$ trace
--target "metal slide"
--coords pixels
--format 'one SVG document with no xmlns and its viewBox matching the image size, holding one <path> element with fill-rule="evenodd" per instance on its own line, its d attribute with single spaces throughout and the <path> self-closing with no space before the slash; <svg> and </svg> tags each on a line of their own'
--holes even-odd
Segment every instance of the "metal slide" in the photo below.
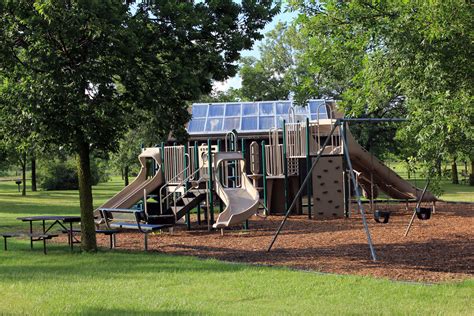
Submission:
<svg viewBox="0 0 474 316">
<path fill-rule="evenodd" d="M 215 169 L 218 170 L 219 166 L 225 161 L 239 161 L 241 178 L 241 186 L 237 188 L 225 188 L 220 181 L 215 181 L 216 188 L 216 192 L 225 205 L 224 211 L 220 213 L 213 227 L 216 228 L 222 228 L 242 223 L 257 212 L 259 205 L 259 194 L 257 190 L 253 185 L 251 181 L 247 176 L 245 170 L 245 161 L 242 156 L 242 153 L 236 152 L 219 152 L 214 155 Z"/>
<path fill-rule="evenodd" d="M 102 205 L 99 208 L 130 208 L 141 199 L 143 198 L 145 188 L 147 193 L 151 193 L 162 185 L 164 184 L 164 178 L 161 171 L 161 148 L 147 148 L 138 156 L 141 166 L 141 168 L 139 173 L 132 183 L 131 183 Z M 147 178 L 146 158 L 152 158 L 156 163 L 158 167 L 159 167 L 154 176 Z M 97 209 L 94 215 L 99 215 Z"/>
<path fill-rule="evenodd" d="M 348 129 L 347 132 L 347 139 L 350 157 L 355 170 L 362 173 L 358 177 L 367 184 L 370 184 L 372 178 L 373 183 L 378 186 L 379 189 L 394 199 L 419 199 L 422 194 L 422 190 L 417 188 L 402 178 L 395 172 L 386 166 L 373 155 L 363 148 L 355 139 Z M 431 192 L 426 192 L 421 201 L 437 201 L 436 197 Z"/>
</svg>

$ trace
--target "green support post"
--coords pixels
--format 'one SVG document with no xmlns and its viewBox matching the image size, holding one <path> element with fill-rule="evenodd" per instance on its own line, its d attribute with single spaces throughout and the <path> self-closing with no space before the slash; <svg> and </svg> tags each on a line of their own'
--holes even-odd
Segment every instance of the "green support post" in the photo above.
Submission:
<svg viewBox="0 0 474 316">
<path fill-rule="evenodd" d="M 263 200 L 265 208 L 265 215 L 267 216 L 270 214 L 267 214 L 268 205 L 267 200 L 267 189 L 266 166 L 265 147 L 265 141 L 263 140 L 261 144 L 262 150 L 262 165 L 263 185 Z"/>
<path fill-rule="evenodd" d="M 164 146 L 165 148 L 164 142 L 161 142 L 161 171 L 163 178 L 163 180 L 164 178 L 166 183 L 167 179 L 165 179 L 165 172 L 164 170 L 166 161 L 165 163 L 165 161 Z M 168 208 L 168 205 L 163 205 L 165 206 L 160 206 L 160 208 L 163 207 L 166 209 Z M 162 197 L 160 195 L 160 203 L 164 203 L 161 200 Z M 166 196 L 166 191 L 165 194 Z M 163 215 L 162 213 L 161 215 Z"/>
<path fill-rule="evenodd" d="M 218 173 L 218 179 L 222 184 L 223 182 L 223 172 L 222 168 L 219 168 Z M 224 208 L 223 207 L 223 203 L 221 199 L 219 199 L 219 213 L 222 213 Z M 221 140 L 222 139 L 218 139 L 217 142 L 218 152 L 221 152 L 222 147 Z"/>
<path fill-rule="evenodd" d="M 284 187 L 285 207 L 285 213 L 287 209 L 288 211 L 288 197 L 289 199 L 288 190 L 288 167 L 287 156 L 287 152 L 286 143 L 287 145 L 286 138 L 286 122 L 287 121 L 283 120 L 283 163 L 284 171 L 283 169 L 284 175 Z"/>
<path fill-rule="evenodd" d="M 208 191 L 209 197 L 209 205 L 207 205 L 209 214 L 210 214 L 210 218 L 208 218 L 208 220 L 212 226 L 214 223 L 214 219 L 213 198 L 213 179 L 212 181 L 213 176 L 212 157 L 212 150 L 211 141 L 209 138 L 207 142 L 208 146 L 208 169 L 209 181 L 209 193 Z"/>
<path fill-rule="evenodd" d="M 197 170 L 199 169 L 199 160 L 198 145 L 196 140 L 194 143 L 194 169 Z M 197 217 L 198 225 L 201 225 L 201 211 L 200 202 L 197 206 Z M 199 179 L 200 175 L 199 172 L 196 172 L 195 176 L 195 180 Z"/>
<path fill-rule="evenodd" d="M 185 143 L 184 148 L 184 154 L 183 152 L 184 158 L 184 169 L 183 176 L 185 180 L 186 178 L 185 187 L 185 191 L 187 191 L 189 187 L 189 183 L 188 179 L 187 179 L 189 175 L 186 168 L 190 162 L 189 160 L 188 162 L 188 145 L 189 144 Z M 186 221 L 187 229 L 190 230 L 191 228 L 190 209 L 187 213 L 186 211 Z"/>
<path fill-rule="evenodd" d="M 161 153 L 162 167 L 161 169 L 163 177 L 165 176 L 164 168 L 165 164 L 165 156 L 164 152 L 165 148 L 163 147 L 165 147 L 164 142 L 161 142 Z"/>
<path fill-rule="evenodd" d="M 310 144 L 310 135 L 309 118 L 307 118 L 306 121 L 306 149 L 307 153 L 306 158 L 306 162 L 307 172 L 310 170 L 311 166 Z M 307 201 L 308 219 L 312 219 L 312 209 L 311 211 L 312 205 L 312 180 L 310 177 L 307 184 Z"/>
<path fill-rule="evenodd" d="M 241 141 L 241 146 L 242 156 L 245 161 L 245 139 L 242 138 Z M 249 226 L 249 222 L 247 219 L 244 224 L 244 230 L 248 230 Z M 243 176 L 242 174 L 241 176 Z M 246 170 L 245 171 L 246 173 Z"/>
</svg>

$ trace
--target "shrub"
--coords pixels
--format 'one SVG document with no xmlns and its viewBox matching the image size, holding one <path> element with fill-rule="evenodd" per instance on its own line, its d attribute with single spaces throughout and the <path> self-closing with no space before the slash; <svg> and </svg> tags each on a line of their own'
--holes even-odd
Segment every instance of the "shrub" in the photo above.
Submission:
<svg viewBox="0 0 474 316">
<path fill-rule="evenodd" d="M 40 187 L 44 190 L 77 190 L 79 186 L 78 181 L 77 167 L 75 159 L 69 159 L 65 160 L 59 159 L 53 159 L 55 160 L 43 161 L 41 162 L 38 174 L 39 182 Z M 97 164 L 97 159 L 91 159 L 91 181 L 93 186 L 101 182 L 106 182 L 108 179 L 108 175 L 105 166 Z"/>
</svg>

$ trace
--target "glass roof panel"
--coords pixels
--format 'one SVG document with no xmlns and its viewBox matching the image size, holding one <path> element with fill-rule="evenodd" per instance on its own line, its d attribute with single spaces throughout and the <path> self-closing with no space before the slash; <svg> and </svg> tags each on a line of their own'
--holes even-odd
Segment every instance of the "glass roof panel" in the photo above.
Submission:
<svg viewBox="0 0 474 316">
<path fill-rule="evenodd" d="M 223 119 L 221 118 L 208 118 L 206 123 L 206 127 L 205 130 L 208 131 L 212 132 L 221 131 L 222 129 L 222 125 Z"/>
<path fill-rule="evenodd" d="M 218 133 L 225 133 L 233 129 L 244 132 L 251 132 L 264 131 L 276 127 L 283 128 L 283 120 L 289 121 L 294 118 L 294 121 L 304 122 L 308 118 L 314 120 L 318 119 L 318 109 L 320 119 L 324 119 L 328 117 L 326 102 L 325 100 L 309 100 L 308 105 L 304 107 L 293 105 L 292 101 L 237 102 L 223 103 L 197 103 L 192 105 L 192 118 L 188 125 L 188 133 L 193 134 Z M 294 108 L 294 116 L 290 119 L 288 114 L 291 107 Z"/>
<path fill-rule="evenodd" d="M 275 127 L 275 117 L 273 116 L 262 116 L 260 117 L 259 118 L 259 130 L 268 130 Z"/>
<path fill-rule="evenodd" d="M 251 116 L 253 117 L 242 117 L 242 124 L 241 129 L 249 131 L 250 130 L 257 130 L 257 117 L 255 116 Z"/>
<path fill-rule="evenodd" d="M 240 116 L 241 112 L 241 105 L 239 104 L 228 104 L 226 105 L 225 116 Z"/>
<path fill-rule="evenodd" d="M 273 102 L 261 102 L 263 103 L 259 103 L 260 115 L 270 115 L 274 114 L 274 111 Z"/>
<path fill-rule="evenodd" d="M 209 106 L 208 116 L 211 117 L 216 117 L 223 116 L 224 114 L 224 105 L 222 104 L 213 104 Z"/>
<path fill-rule="evenodd" d="M 291 102 L 287 101 L 289 102 L 277 102 L 276 105 L 276 113 L 279 114 L 288 114 L 290 106 L 291 106 Z"/>
<path fill-rule="evenodd" d="M 309 108 L 306 106 L 295 106 L 294 109 L 295 110 L 295 114 L 302 114 L 306 115 L 310 113 L 308 113 Z"/>
<path fill-rule="evenodd" d="M 314 101 L 309 101 L 310 111 L 312 114 L 316 114 L 318 111 L 319 110 L 320 115 L 324 113 L 327 113 L 327 111 L 324 100 L 312 100 Z"/>
<path fill-rule="evenodd" d="M 257 115 L 258 113 L 258 108 L 256 103 L 245 103 L 243 104 L 242 105 L 242 115 L 244 116 L 253 115 Z"/>
<path fill-rule="evenodd" d="M 230 118 L 224 118 L 224 125 L 223 127 L 224 131 L 230 131 L 234 129 L 239 130 L 240 128 L 240 117 L 234 117 Z"/>
<path fill-rule="evenodd" d="M 200 118 L 204 117 L 205 118 L 207 114 L 208 105 L 206 104 L 202 104 L 200 105 L 193 105 L 192 110 L 192 114 L 193 118 Z"/>
<path fill-rule="evenodd" d="M 277 115 L 276 120 L 276 124 L 277 126 L 275 127 L 280 128 L 284 127 L 283 126 L 283 122 L 285 119 L 288 123 L 288 115 Z"/>
<path fill-rule="evenodd" d="M 204 119 L 195 119 L 193 118 L 190 122 L 188 128 L 188 132 L 192 133 L 195 132 L 203 132 L 204 130 L 206 120 Z"/>
</svg>

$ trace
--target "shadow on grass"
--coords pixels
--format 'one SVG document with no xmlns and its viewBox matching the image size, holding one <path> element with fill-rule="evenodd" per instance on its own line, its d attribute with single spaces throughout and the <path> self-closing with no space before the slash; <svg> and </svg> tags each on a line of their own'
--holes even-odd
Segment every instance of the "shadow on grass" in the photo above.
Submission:
<svg viewBox="0 0 474 316">
<path fill-rule="evenodd" d="M 106 309 L 90 308 L 88 309 L 82 309 L 79 313 L 86 315 L 203 315 L 203 313 L 199 313 L 191 310 L 182 310 L 178 311 L 174 310 L 162 310 L 158 311 L 154 310 L 145 310 L 137 311 L 136 307 L 133 310 L 129 309 L 116 309 L 114 308 L 110 309 Z"/>
<path fill-rule="evenodd" d="M 120 279 L 128 278 L 134 280 L 148 274 L 169 273 L 204 272 L 208 273 L 237 272 L 254 268 L 245 265 L 222 263 L 211 260 L 201 260 L 187 256 L 173 256 L 154 253 L 123 251 L 100 251 L 95 254 L 86 254 L 78 252 L 71 253 L 63 246 L 51 245 L 48 249 L 48 254 L 43 256 L 42 249 L 29 250 L 29 244 L 16 244 L 6 252 L 0 253 L 0 278 L 3 282 L 24 280 L 25 281 L 38 281 L 44 279 L 67 279 L 78 276 L 98 279 L 109 280 L 117 275 Z"/>
</svg>

